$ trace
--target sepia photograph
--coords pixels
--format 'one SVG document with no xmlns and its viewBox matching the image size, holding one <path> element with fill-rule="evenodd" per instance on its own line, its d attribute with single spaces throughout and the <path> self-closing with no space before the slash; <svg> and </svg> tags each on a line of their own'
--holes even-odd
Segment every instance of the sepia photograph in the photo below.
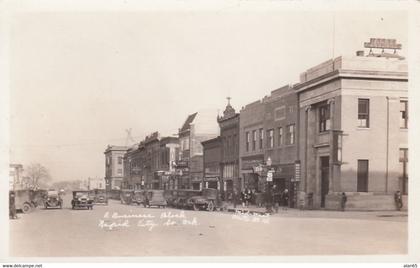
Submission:
<svg viewBox="0 0 420 268">
<path fill-rule="evenodd" d="M 172 4 L 118 1 L 115 7 L 105 4 L 67 6 L 49 1 L 29 1 L 23 6 L 9 2 L 2 18 L 2 51 L 3 103 L 5 134 L 2 144 L 2 168 L 2 208 L 5 238 L 1 260 L 9 262 L 34 258 L 41 262 L 53 258 L 61 260 L 100 258 L 106 261 L 118 257 L 141 261 L 145 258 L 212 257 L 327 257 L 372 256 L 395 257 L 402 262 L 414 253 L 410 245 L 414 223 L 412 212 L 413 176 L 409 168 L 412 146 L 408 136 L 412 132 L 411 95 L 412 15 L 409 5 L 397 7 L 393 1 L 372 1 L 371 5 L 337 7 L 330 0 L 328 8 L 291 1 L 230 1 L 203 6 L 187 1 L 167 1 Z"/>
</svg>

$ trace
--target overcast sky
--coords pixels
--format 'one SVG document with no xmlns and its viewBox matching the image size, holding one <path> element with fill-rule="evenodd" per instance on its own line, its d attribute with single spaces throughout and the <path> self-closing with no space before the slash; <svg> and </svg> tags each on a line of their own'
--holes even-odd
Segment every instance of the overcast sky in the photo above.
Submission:
<svg viewBox="0 0 420 268">
<path fill-rule="evenodd" d="M 48 168 L 55 180 L 78 179 L 96 176 L 104 177 L 104 150 L 108 144 L 125 145 L 125 129 L 132 128 L 132 133 L 138 140 L 156 130 L 165 135 L 175 134 L 189 114 L 203 108 L 224 109 L 227 95 L 232 97 L 231 103 L 237 111 L 246 104 L 262 98 L 273 90 L 287 84 L 298 82 L 299 74 L 309 68 L 333 57 L 341 55 L 352 56 L 372 37 L 395 38 L 403 45 L 402 55 L 407 41 L 407 21 L 405 12 L 335 12 L 300 12 L 282 11 L 260 12 L 211 11 L 191 12 L 84 12 L 26 13 L 14 16 L 11 23 L 10 64 L 10 118 L 11 162 L 25 164 L 39 162 Z"/>
</svg>

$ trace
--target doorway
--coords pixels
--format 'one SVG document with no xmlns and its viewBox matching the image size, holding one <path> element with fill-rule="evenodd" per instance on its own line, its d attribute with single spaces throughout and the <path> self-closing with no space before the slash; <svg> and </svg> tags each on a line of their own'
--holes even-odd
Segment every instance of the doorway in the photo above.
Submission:
<svg viewBox="0 0 420 268">
<path fill-rule="evenodd" d="M 325 198 L 329 191 L 329 156 L 322 156 L 324 157 L 320 157 L 321 175 L 321 208 L 325 208 Z"/>
</svg>

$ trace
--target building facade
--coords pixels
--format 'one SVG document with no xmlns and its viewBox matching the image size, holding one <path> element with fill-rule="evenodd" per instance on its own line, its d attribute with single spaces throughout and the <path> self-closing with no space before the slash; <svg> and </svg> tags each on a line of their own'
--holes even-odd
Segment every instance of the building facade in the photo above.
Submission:
<svg viewBox="0 0 420 268">
<path fill-rule="evenodd" d="M 199 189 L 202 187 L 203 177 L 203 148 L 201 142 L 218 136 L 219 132 L 215 118 L 216 112 L 211 110 L 203 110 L 190 115 L 189 115 L 183 125 L 179 130 L 178 134 L 180 147 L 179 148 L 179 155 L 176 164 L 176 173 L 177 173 L 175 185 L 177 189 Z"/>
<path fill-rule="evenodd" d="M 104 178 L 93 178 L 89 177 L 87 180 L 87 189 L 90 190 L 98 189 L 105 190 L 106 186 L 106 182 Z"/>
<path fill-rule="evenodd" d="M 219 125 L 220 131 L 221 153 L 222 157 L 220 162 L 221 180 L 221 187 L 226 196 L 232 196 L 234 188 L 239 192 L 241 188 L 239 176 L 239 147 L 240 139 L 239 141 L 240 131 L 240 114 L 235 112 L 235 109 L 230 105 L 230 96 L 228 99 L 228 103 L 223 113 L 223 116 L 218 116 L 217 120 Z"/>
<path fill-rule="evenodd" d="M 108 145 L 104 153 L 105 155 L 105 174 L 106 190 L 108 191 L 121 189 L 122 181 L 124 177 L 124 168 L 123 159 L 124 155 L 127 151 L 128 148 L 124 146 L 120 146 Z"/>
<path fill-rule="evenodd" d="M 221 136 L 208 140 L 202 142 L 203 148 L 203 184 L 200 190 L 203 188 L 211 188 L 220 190 L 222 183 L 222 174 L 221 170 L 222 164 L 222 147 Z"/>
<path fill-rule="evenodd" d="M 280 190 L 288 189 L 290 194 L 290 205 L 293 206 L 297 197 L 297 192 L 299 187 L 299 183 L 296 179 L 296 168 L 299 164 L 297 153 L 297 121 L 298 123 L 297 93 L 288 85 L 271 92 L 270 96 L 265 96 L 262 100 L 246 105 L 240 112 L 239 143 L 240 169 L 242 180 L 242 188 L 246 188 L 260 192 L 265 192 L 268 185 L 276 184 Z M 268 179 L 268 173 L 271 173 Z"/>
<path fill-rule="evenodd" d="M 299 163 L 297 155 L 297 135 L 298 131 L 297 126 L 298 118 L 297 99 L 297 95 L 291 86 L 287 85 L 276 90 L 272 91 L 270 95 L 264 98 L 263 101 L 265 108 L 265 114 L 263 126 L 265 137 L 263 142 L 264 150 L 264 156 L 267 165 L 265 170 L 263 170 L 263 175 L 268 176 L 264 171 L 272 170 L 271 178 L 267 183 L 275 184 L 280 191 L 289 190 L 289 206 L 294 207 L 296 203 L 299 186 L 299 182 L 296 178 L 296 171 L 299 167 Z"/>
<path fill-rule="evenodd" d="M 393 197 L 394 192 L 399 190 L 406 194 L 408 185 L 407 165 L 408 161 L 408 144 L 407 139 L 408 117 L 408 90 L 407 62 L 400 57 L 373 56 L 360 53 L 354 57 L 339 57 L 316 66 L 301 74 L 300 81 L 294 87 L 299 96 L 299 156 L 301 163 L 301 203 L 306 204 L 308 194 L 313 195 L 313 208 L 339 209 L 340 194 L 344 192 L 348 195 L 347 209 L 395 209 Z"/>
<path fill-rule="evenodd" d="M 132 189 L 136 190 L 145 189 L 171 189 L 173 186 L 173 179 L 175 176 L 175 163 L 177 159 L 179 143 L 177 137 L 161 137 L 158 132 L 154 132 L 146 137 L 139 143 L 132 146 L 124 156 L 124 167 L 125 175 L 123 185 L 123 189 Z"/>
</svg>

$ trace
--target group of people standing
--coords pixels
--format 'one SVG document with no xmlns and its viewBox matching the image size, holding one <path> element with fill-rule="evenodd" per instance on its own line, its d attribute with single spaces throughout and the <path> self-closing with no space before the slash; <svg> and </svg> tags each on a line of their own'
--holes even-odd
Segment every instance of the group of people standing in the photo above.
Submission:
<svg viewBox="0 0 420 268">
<path fill-rule="evenodd" d="M 254 204 L 258 206 L 265 204 L 268 212 L 273 212 L 273 208 L 277 213 L 281 205 L 285 210 L 289 205 L 289 193 L 288 189 L 280 190 L 276 185 L 268 186 L 267 190 L 263 193 L 258 192 L 254 189 L 245 188 L 243 191 L 239 192 L 234 189 L 232 199 L 235 209 L 237 204 L 241 204 L 243 208 L 244 207 L 248 207 L 250 204 Z"/>
<path fill-rule="evenodd" d="M 289 192 L 287 188 L 286 188 L 282 191 L 274 184 L 272 187 L 268 186 L 268 190 L 266 192 L 266 206 L 267 212 L 272 213 L 275 211 L 277 213 L 279 209 L 280 205 L 281 206 L 286 210 L 289 205 Z"/>
</svg>

